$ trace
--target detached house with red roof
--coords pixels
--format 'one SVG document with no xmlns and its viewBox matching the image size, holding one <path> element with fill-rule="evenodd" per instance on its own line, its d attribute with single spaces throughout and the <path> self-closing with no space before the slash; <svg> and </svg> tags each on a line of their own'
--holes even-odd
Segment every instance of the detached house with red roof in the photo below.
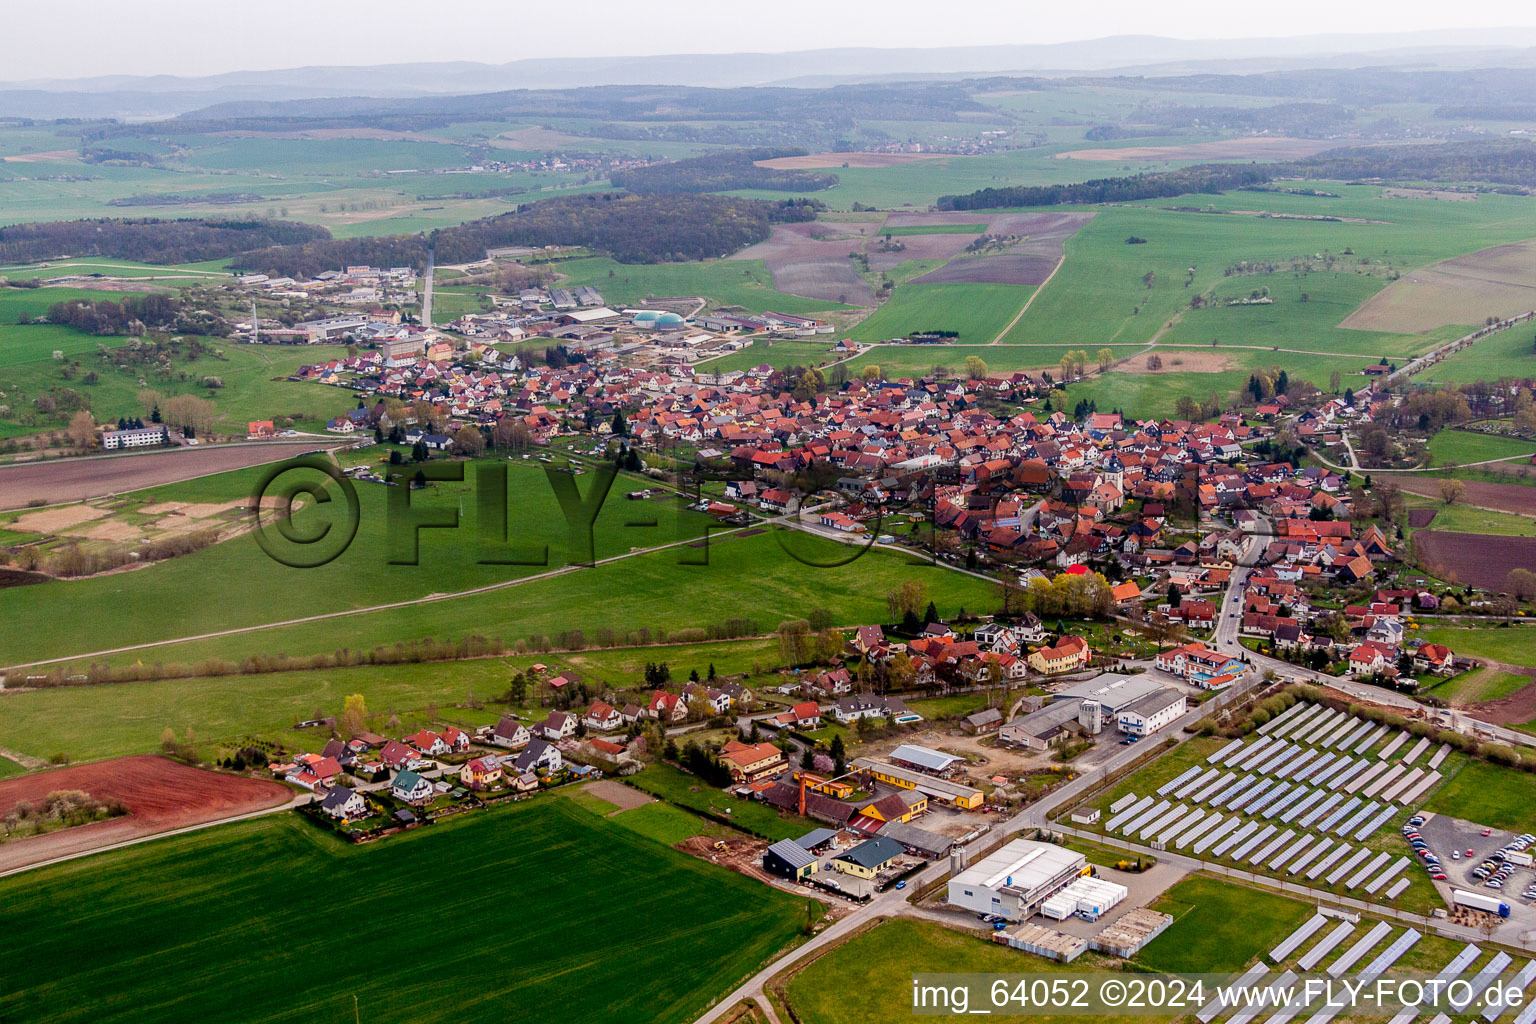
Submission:
<svg viewBox="0 0 1536 1024">
<path fill-rule="evenodd" d="M 1454 654 L 1447 646 L 1436 644 L 1424 644 L 1414 654 L 1413 663 L 1415 670 L 1432 672 L 1441 675 L 1448 675 L 1454 673 L 1455 663 Z"/>
<path fill-rule="evenodd" d="M 624 723 L 620 712 L 609 704 L 603 701 L 596 701 L 589 709 L 582 720 L 589 729 L 602 732 L 614 731 L 623 727 Z"/>
</svg>

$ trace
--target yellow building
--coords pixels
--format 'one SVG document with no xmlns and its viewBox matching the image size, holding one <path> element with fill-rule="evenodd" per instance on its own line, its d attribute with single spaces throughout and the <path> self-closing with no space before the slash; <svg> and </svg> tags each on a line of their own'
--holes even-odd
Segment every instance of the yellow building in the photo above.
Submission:
<svg viewBox="0 0 1536 1024">
<path fill-rule="evenodd" d="M 893 839 L 876 836 L 835 857 L 833 863 L 835 870 L 867 879 L 873 879 L 904 852 L 904 847 Z"/>
<path fill-rule="evenodd" d="M 1027 660 L 1030 667 L 1037 672 L 1044 674 L 1054 674 L 1075 670 L 1088 664 L 1092 653 L 1085 639 L 1075 635 L 1066 635 L 1056 645 L 1041 648 L 1030 654 Z"/>
</svg>

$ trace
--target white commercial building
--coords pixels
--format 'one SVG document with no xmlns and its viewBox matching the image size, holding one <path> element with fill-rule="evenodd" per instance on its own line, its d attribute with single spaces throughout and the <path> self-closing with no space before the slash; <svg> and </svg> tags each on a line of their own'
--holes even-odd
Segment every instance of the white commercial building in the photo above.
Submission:
<svg viewBox="0 0 1536 1024">
<path fill-rule="evenodd" d="M 1144 737 L 1152 734 L 1181 717 L 1186 712 L 1186 699 L 1183 694 L 1171 689 L 1163 689 L 1138 699 L 1120 710 L 1118 717 L 1118 726 L 1121 732 L 1131 736 Z"/>
<path fill-rule="evenodd" d="M 123 448 L 152 446 L 164 444 L 169 437 L 165 425 L 157 424 L 147 427 L 103 431 L 102 447 L 109 450 Z"/>
<path fill-rule="evenodd" d="M 953 876 L 948 883 L 948 901 L 951 905 L 979 913 L 995 914 L 1010 920 L 1022 920 L 1031 916 L 1043 903 L 1084 871 L 1087 862 L 1083 855 L 1054 844 L 1019 839 L 1012 841 L 976 864 Z"/>
</svg>

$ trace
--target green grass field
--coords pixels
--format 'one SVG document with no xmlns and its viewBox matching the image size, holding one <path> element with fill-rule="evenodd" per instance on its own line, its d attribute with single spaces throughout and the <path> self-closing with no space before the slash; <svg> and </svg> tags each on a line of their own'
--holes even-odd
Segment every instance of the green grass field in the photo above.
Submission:
<svg viewBox="0 0 1536 1024">
<path fill-rule="evenodd" d="M 1513 673 L 1501 672 L 1485 666 L 1456 676 L 1439 683 L 1427 691 L 1437 697 L 1463 704 L 1500 699 L 1536 682 L 1532 677 Z"/>
<path fill-rule="evenodd" d="M 894 227 L 885 226 L 879 230 L 878 235 L 894 237 L 937 234 L 953 234 L 980 235 L 986 228 L 985 223 L 974 223 L 970 224 L 935 224 Z"/>
<path fill-rule="evenodd" d="M 797 1018 L 810 1024 L 889 1024 L 913 1015 L 912 975 L 920 973 L 1021 974 L 1050 972 L 1063 974 L 1115 970 L 1116 959 L 1090 952 L 1069 964 L 1059 964 L 991 942 L 979 934 L 966 934 L 930 921 L 893 917 L 862 933 L 815 960 L 788 981 L 785 991 Z M 1111 1024 L 1128 1024 L 1137 1018 L 1103 1015 L 1091 1018 Z M 1052 1020 L 1082 1020 L 1088 1018 L 1052 1015 Z M 985 1008 L 971 1003 L 971 1012 Z"/>
<path fill-rule="evenodd" d="M 692 837 L 701 835 L 713 838 L 741 838 L 742 833 L 698 816 L 668 803 L 658 801 L 617 813 L 611 820 L 628 829 L 668 846 L 675 846 Z"/>
<path fill-rule="evenodd" d="M 6 1013 L 30 1021 L 351 1021 L 354 1015 L 376 1022 L 415 1022 L 450 1004 L 454 1021 L 504 1021 L 514 1009 L 557 1005 L 572 1019 L 689 1020 L 793 937 L 806 918 L 805 901 L 678 853 L 563 800 L 546 798 L 458 818 L 362 847 L 347 847 L 289 813 L 97 856 L 0 882 L 0 920 L 13 940 L 36 953 L 8 964 Z M 363 934 L 396 933 L 387 958 L 410 963 L 383 980 L 370 977 Z M 576 893 L 622 892 L 627 926 L 617 927 L 607 901 L 572 898 Z M 68 929 L 59 927 L 60 906 L 73 905 Z"/>
<path fill-rule="evenodd" d="M 1482 339 L 1415 376 L 1415 380 L 1422 383 L 1467 383 L 1482 380 L 1491 382 L 1506 377 L 1530 377 L 1536 374 L 1536 347 L 1533 343 L 1533 326 L 1528 324 L 1510 328 Z"/>
<path fill-rule="evenodd" d="M 1536 667 L 1536 630 L 1521 628 L 1428 627 L 1418 634 L 1425 641 L 1449 646 L 1457 655 L 1486 658 L 1514 665 Z"/>
<path fill-rule="evenodd" d="M 770 841 L 799 837 L 821 824 L 813 820 L 779 812 L 766 804 L 733 797 L 665 763 L 654 763 L 630 779 L 638 788 L 679 807 L 722 815 L 738 823 L 741 828 L 769 837 Z"/>
<path fill-rule="evenodd" d="M 1412 269 L 1445 258 L 1536 235 L 1536 208 L 1514 197 L 1480 197 L 1476 203 L 1406 203 L 1382 199 L 1378 187 L 1327 185 L 1340 199 L 1244 193 L 1199 198 L 1199 205 L 1220 210 L 1263 209 L 1273 213 L 1339 217 L 1331 221 L 1212 214 L 1161 209 L 1168 201 L 1097 210 L 1095 217 L 1066 243 L 1067 261 L 1008 337 L 1009 341 L 1059 342 L 1092 348 L 1102 343 L 1147 341 L 1177 313 L 1183 314 L 1164 340 L 1199 343 L 1214 335 L 1233 343 L 1396 356 L 1425 350 L 1432 337 L 1455 337 L 1454 329 L 1401 337 L 1336 328 L 1336 317 L 1386 283 L 1385 277 L 1356 275 L 1359 258 L 1390 262 L 1395 269 Z M 1214 289 L 1218 297 L 1241 293 L 1267 286 L 1278 301 L 1272 306 L 1189 310 L 1191 296 Z M 1292 278 L 1292 258 L 1329 255 L 1337 257 L 1333 269 Z M 1275 263 L 1276 273 L 1228 275 L 1242 261 Z M 1145 245 L 1126 245 L 1131 234 L 1148 239 Z M 1148 271 L 1155 275 L 1150 289 L 1143 282 Z"/>
<path fill-rule="evenodd" d="M 1447 506 L 1441 501 L 1431 499 L 1409 498 L 1409 507 L 1434 507 L 1438 513 L 1428 529 L 1446 531 L 1509 536 L 1536 536 L 1536 519 L 1526 516 L 1487 510 L 1460 503 Z"/>
<path fill-rule="evenodd" d="M 1176 921 L 1139 953 L 1136 960 L 1158 971 L 1206 973 L 1239 972 L 1258 955 L 1274 947 L 1313 913 L 1312 906 L 1285 897 L 1201 876 L 1190 876 L 1176 884 L 1150 905 L 1152 909 L 1172 914 Z"/>
<path fill-rule="evenodd" d="M 0 435 L 11 435 L 65 427 L 72 413 L 63 406 L 51 415 L 34 411 L 33 403 L 41 393 L 73 390 L 101 423 L 146 414 L 136 395 L 147 388 L 165 395 L 192 394 L 212 400 L 222 416 L 214 431 L 244 436 L 247 422 L 289 415 L 301 428 L 322 429 L 326 421 L 355 404 L 354 394 L 312 383 L 298 383 L 285 380 L 301 366 L 343 355 L 342 346 L 248 346 L 224 339 L 203 339 L 215 354 L 172 356 L 168 373 L 153 371 L 145 364 L 131 364 L 122 369 L 97 353 L 129 344 L 127 337 L 99 337 L 58 325 L 16 325 L 18 317 L 44 315 L 51 304 L 75 298 L 120 301 L 123 293 L 57 288 L 30 290 L 0 289 L 0 368 L 5 374 L 7 412 L 0 413 Z M 203 377 L 218 377 L 224 385 L 216 390 L 200 386 Z"/>
<path fill-rule="evenodd" d="M 1341 372 L 1341 389 L 1362 386 L 1366 380 L 1360 373 L 1364 361 L 1355 357 L 1336 357 L 1235 348 L 1214 350 L 1226 367 L 1209 372 L 1181 369 L 1183 362 L 1209 357 L 1213 349 L 1176 348 L 1160 343 L 1157 348 L 1165 367 L 1156 373 L 1135 373 L 1113 370 L 1068 387 L 1065 407 L 1070 410 L 1080 400 L 1091 400 L 1100 411 L 1118 409 L 1132 418 L 1172 417 L 1178 398 L 1185 395 L 1204 403 L 1213 393 L 1224 403 L 1244 388 L 1253 372 L 1271 367 L 1284 368 L 1292 380 L 1308 380 L 1326 392 L 1332 370 Z M 1090 358 L 1096 350 L 1089 348 Z"/>
<path fill-rule="evenodd" d="M 1453 466 L 1507 458 L 1528 457 L 1536 453 L 1536 442 L 1457 429 L 1444 429 L 1430 439 L 1429 446 L 1434 466 Z"/>
<path fill-rule="evenodd" d="M 925 330 L 949 330 L 958 332 L 957 343 L 989 344 L 1019 311 L 1033 290 L 1028 286 L 966 283 L 934 284 L 911 282 L 896 288 L 889 300 L 847 333 L 857 342 L 881 342 Z"/>
<path fill-rule="evenodd" d="M 993 586 L 969 576 L 912 564 L 905 555 L 873 550 L 852 563 L 826 568 L 811 563 L 847 558 L 849 549 L 807 534 L 785 534 L 789 554 L 772 532 L 747 536 L 717 536 L 705 547 L 682 546 L 521 584 L 514 589 L 378 610 L 340 620 L 322 620 L 110 656 L 113 662 L 178 661 L 362 649 L 423 637 L 501 636 L 509 641 L 536 633 L 552 636 L 570 629 L 632 631 L 704 627 L 737 615 L 754 618 L 764 630 L 815 607 L 827 607 L 840 625 L 877 621 L 885 614 L 885 593 L 907 578 L 923 579 L 942 612 L 987 608 L 998 598 Z M 8 664 L 155 641 L 464 589 L 545 571 L 543 566 L 483 566 L 471 531 L 423 530 L 419 565 L 390 565 L 383 486 L 363 484 L 358 487 L 362 516 L 357 539 L 342 557 L 318 569 L 290 569 L 274 564 L 249 535 L 131 573 L 11 589 L 0 595 L 13 627 L 0 642 L 0 663 Z M 670 502 L 635 504 L 613 499 L 604 506 L 593 530 L 599 559 L 637 548 L 699 535 L 703 518 Z M 548 545 L 551 567 L 565 561 L 568 530 L 541 473 L 522 463 L 511 470 L 518 497 L 511 506 L 512 526 L 525 541 Z M 251 486 L 248 471 L 158 491 L 188 500 L 218 487 L 228 501 Z M 412 497 L 412 502 L 454 511 L 462 495 L 467 515 L 474 516 L 474 495 L 467 483 Z M 250 601 L 249 579 L 260 579 L 280 600 Z M 624 526 L 641 514 L 655 517 L 656 526 Z M 147 620 L 134 610 L 151 604 L 158 613 Z"/>
<path fill-rule="evenodd" d="M 88 636 L 135 636 L 141 641 L 199 632 L 198 623 L 225 628 L 442 592 L 460 590 L 548 570 L 546 566 L 482 565 L 476 527 L 475 468 L 467 468 L 465 483 L 444 483 L 434 491 L 413 493 L 411 505 L 457 513 L 462 501 L 466 516 L 460 530 L 423 530 L 418 565 L 392 565 L 389 560 L 399 556 L 389 540 L 388 489 L 378 484 L 359 484 L 360 524 L 353 545 L 332 563 L 313 569 L 289 569 L 269 559 L 250 534 L 131 573 L 38 585 L 26 596 L 15 588 L 0 594 L 0 604 L 37 617 L 28 626 L 38 631 L 0 656 L 0 661 L 28 660 L 23 651 L 76 648 Z M 619 555 L 634 547 L 668 543 L 700 535 L 705 517 L 684 510 L 680 501 L 647 502 L 643 509 L 616 496 L 605 503 L 592 528 L 597 558 Z M 526 544 L 548 549 L 548 567 L 559 567 L 569 560 L 568 527 L 540 464 L 520 462 L 509 467 L 509 517 L 513 535 Z M 143 492 L 157 500 L 229 501 L 248 496 L 264 469 L 216 475 Z M 508 594 L 498 601 L 483 597 L 471 602 L 477 611 L 462 623 L 475 633 L 492 605 L 515 615 L 523 609 Z M 328 507 L 313 505 L 295 514 L 295 522 L 308 530 L 327 518 Z M 250 601 L 249 580 L 259 579 L 282 595 L 280 600 Z M 139 601 L 152 602 L 160 611 L 153 621 L 133 624 L 132 606 Z M 351 634 L 327 629 L 326 649 L 352 644 Z M 92 617 L 90 632 L 78 631 L 64 621 L 74 614 Z M 552 625 L 563 616 L 558 606 L 540 606 Z M 654 526 L 624 526 L 642 517 L 656 522 Z M 627 562 L 598 573 L 626 572 Z M 576 478 L 585 488 L 593 476 Z M 675 565 L 677 553 L 662 559 Z"/>
<path fill-rule="evenodd" d="M 449 721 L 466 728 L 494 719 L 502 706 L 488 703 L 484 711 L 454 705 L 484 703 L 506 691 L 512 674 L 541 662 L 551 673 L 575 674 L 596 690 L 640 687 L 645 663 L 668 663 L 674 679 L 685 680 L 692 669 L 704 677 L 712 663 L 721 674 L 736 674 L 779 662 L 777 639 L 595 650 L 563 655 L 534 654 L 440 662 L 169 679 L 116 684 L 37 688 L 7 696 L 7 714 L 0 718 L 0 746 L 44 759 L 60 752 L 77 761 L 156 751 L 167 726 L 212 756 L 247 737 L 267 738 L 297 749 L 319 749 L 327 735 L 291 729 L 293 721 L 341 714 L 346 695 L 363 694 L 370 715 L 381 716 L 380 729 L 389 715 L 426 727 Z M 528 707 L 524 714 L 543 716 L 543 709 Z"/>
<path fill-rule="evenodd" d="M 762 260 L 713 260 L 691 263 L 621 264 L 605 256 L 559 262 L 553 268 L 566 279 L 561 283 L 570 287 L 589 285 L 597 289 L 612 308 L 637 305 L 649 297 L 703 296 L 711 307 L 740 306 L 751 312 L 773 311 L 797 315 L 848 308 L 835 303 L 782 293 L 774 288 L 771 276 Z"/>
<path fill-rule="evenodd" d="M 1519 833 L 1536 829 L 1536 777 L 1520 771 L 1493 765 L 1482 761 L 1468 760 L 1463 768 L 1432 794 L 1425 804 L 1426 809 L 1487 826 Z"/>
<path fill-rule="evenodd" d="M 749 369 L 761 365 L 768 365 L 778 369 L 793 365 L 816 366 L 832 359 L 831 348 L 835 341 L 797 341 L 757 339 L 742 350 L 696 364 L 701 373 L 720 373 Z"/>
</svg>

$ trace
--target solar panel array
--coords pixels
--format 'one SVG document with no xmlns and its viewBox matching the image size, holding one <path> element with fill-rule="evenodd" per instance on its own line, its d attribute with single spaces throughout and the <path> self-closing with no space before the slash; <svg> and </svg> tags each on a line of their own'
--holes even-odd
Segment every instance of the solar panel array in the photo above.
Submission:
<svg viewBox="0 0 1536 1024">
<path fill-rule="evenodd" d="M 1479 969 L 1476 975 L 1468 981 L 1467 988 L 1460 989 L 1451 996 L 1452 1006 L 1460 1012 L 1465 1011 L 1466 1007 L 1490 985 L 1501 971 L 1513 961 L 1507 952 L 1499 951 L 1489 962 Z"/>
<path fill-rule="evenodd" d="M 1270 952 L 1270 959 L 1277 964 L 1282 963 L 1309 938 L 1323 927 L 1328 919 L 1320 914 L 1315 914 L 1294 931 Z"/>
<path fill-rule="evenodd" d="M 1505 992 L 1522 991 L 1536 978 L 1536 960 L 1531 960 L 1515 975 Z M 1500 999 L 1491 1002 L 1483 1009 L 1482 1015 L 1485 1020 L 1491 1022 L 1496 1020 L 1506 1012 L 1509 1006 L 1507 1000 Z"/>
<path fill-rule="evenodd" d="M 1443 744 L 1437 751 L 1428 763 L 1427 767 L 1432 770 L 1438 768 L 1451 751 L 1450 744 Z"/>
<path fill-rule="evenodd" d="M 1399 936 L 1380 954 L 1369 963 L 1360 973 L 1367 976 L 1380 975 L 1394 964 L 1423 937 L 1414 928 L 1409 928 Z"/>
<path fill-rule="evenodd" d="M 1354 931 L 1356 925 L 1347 921 L 1343 921 L 1331 931 L 1305 954 L 1301 958 L 1298 962 L 1298 966 L 1305 971 L 1310 971 L 1326 956 Z"/>
<path fill-rule="evenodd" d="M 1391 926 L 1383 922 L 1378 922 L 1370 931 L 1347 950 L 1327 968 L 1327 973 L 1332 977 L 1336 978 L 1340 976 L 1364 956 L 1364 954 L 1391 931 Z"/>
</svg>

